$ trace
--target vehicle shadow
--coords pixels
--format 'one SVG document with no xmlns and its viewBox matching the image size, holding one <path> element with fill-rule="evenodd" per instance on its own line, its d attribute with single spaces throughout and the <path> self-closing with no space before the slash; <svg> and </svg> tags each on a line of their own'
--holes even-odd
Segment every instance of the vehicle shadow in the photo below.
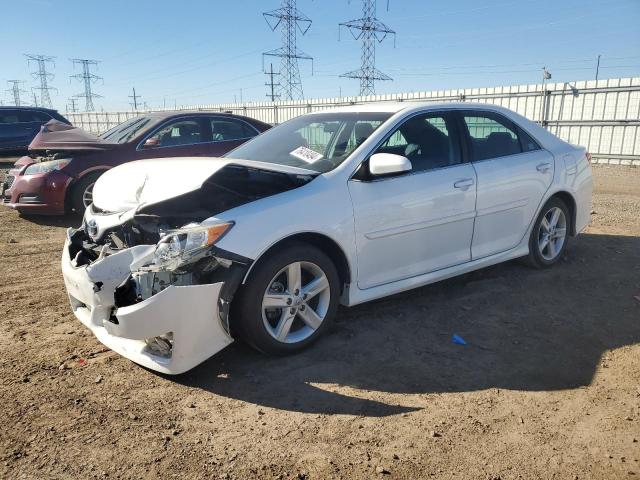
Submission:
<svg viewBox="0 0 640 480">
<path fill-rule="evenodd" d="M 21 213 L 20 217 L 35 224 L 44 226 L 65 227 L 77 227 L 81 225 L 82 221 L 82 215 L 71 213 L 63 215 L 41 215 L 25 214 Z"/>
<path fill-rule="evenodd" d="M 333 330 L 310 349 L 297 355 L 283 358 L 269 358 L 238 342 L 190 372 L 177 378 L 178 382 L 224 396 L 279 409 L 309 413 L 385 416 L 413 410 L 412 406 L 394 405 L 375 400 L 375 392 L 419 394 L 474 391 L 492 388 L 529 391 L 544 391 L 575 388 L 590 384 L 603 353 L 607 350 L 640 342 L 640 303 L 633 298 L 640 290 L 640 237 L 585 234 L 573 241 L 562 262 L 550 270 L 533 270 L 516 261 L 507 263 L 349 309 L 341 308 Z M 456 345 L 452 340 L 454 332 L 464 338 L 468 345 Z M 348 395 L 329 391 L 336 385 L 347 387 Z"/>
</svg>

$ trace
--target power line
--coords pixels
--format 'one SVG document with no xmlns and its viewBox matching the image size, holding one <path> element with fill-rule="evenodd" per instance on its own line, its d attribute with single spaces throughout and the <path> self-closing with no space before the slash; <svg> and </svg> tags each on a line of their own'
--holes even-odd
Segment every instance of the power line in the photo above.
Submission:
<svg viewBox="0 0 640 480">
<path fill-rule="evenodd" d="M 312 20 L 296 8 L 296 0 L 281 0 L 281 7 L 275 10 L 263 13 L 264 18 L 273 32 L 280 26 L 281 32 L 282 47 L 263 53 L 263 57 L 268 56 L 279 57 L 281 61 L 279 75 L 281 83 L 278 90 L 281 97 L 287 100 L 294 100 L 304 98 L 298 63 L 299 59 L 314 61 L 312 57 L 297 48 L 297 30 L 304 36 L 311 26 Z"/>
<path fill-rule="evenodd" d="M 355 39 L 362 41 L 361 68 L 342 74 L 341 77 L 351 78 L 360 80 L 360 95 L 375 95 L 375 80 L 388 81 L 393 79 L 382 72 L 375 67 L 375 58 L 376 40 L 379 44 L 389 35 L 393 35 L 395 40 L 395 31 L 376 18 L 376 0 L 362 0 L 363 17 L 343 23 L 339 24 L 339 27 L 346 27 Z"/>
<path fill-rule="evenodd" d="M 271 62 L 269 72 L 265 72 L 265 75 L 268 75 L 270 78 L 269 82 L 265 83 L 266 86 L 270 87 L 270 93 L 267 93 L 267 97 L 271 99 L 272 102 L 274 102 L 276 98 L 280 98 L 280 95 L 275 93 L 275 87 L 279 86 L 280 84 L 274 82 L 274 76 L 275 74 L 273 70 L 273 65 Z"/>
<path fill-rule="evenodd" d="M 25 82 L 21 80 L 8 80 L 7 83 L 12 87 L 6 91 L 13 95 L 14 103 L 15 106 L 22 106 L 22 103 L 20 93 L 27 93 L 27 91 L 20 88 L 20 84 Z"/>
<path fill-rule="evenodd" d="M 39 87 L 33 87 L 37 90 L 40 90 L 40 106 L 48 108 L 52 108 L 52 104 L 49 91 L 54 89 L 57 93 L 57 89 L 49 86 L 48 82 L 54 78 L 54 75 L 46 71 L 47 62 L 55 65 L 54 60 L 55 57 L 51 56 L 36 54 L 25 54 L 28 60 L 28 65 L 35 61 L 37 65 L 37 71 L 31 73 L 34 79 L 39 79 L 40 85 Z"/>
<path fill-rule="evenodd" d="M 98 60 L 82 59 L 75 58 L 77 59 L 69 59 L 73 62 L 74 69 L 76 64 L 80 64 L 82 67 L 82 73 L 71 75 L 70 78 L 74 78 L 84 83 L 84 93 L 81 93 L 74 96 L 77 98 L 85 98 L 85 111 L 88 112 L 96 111 L 93 102 L 93 98 L 101 98 L 102 96 L 93 92 L 92 93 L 91 85 L 102 78 L 90 72 L 91 65 L 97 66 Z"/>
</svg>

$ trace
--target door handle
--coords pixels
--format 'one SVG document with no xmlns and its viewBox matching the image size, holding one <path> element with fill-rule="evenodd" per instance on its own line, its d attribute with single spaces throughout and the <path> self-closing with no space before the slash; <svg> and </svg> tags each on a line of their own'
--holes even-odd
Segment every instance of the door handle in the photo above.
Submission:
<svg viewBox="0 0 640 480">
<path fill-rule="evenodd" d="M 474 180 L 469 178 L 467 179 L 462 179 L 455 182 L 453 186 L 459 189 L 466 190 L 474 184 Z"/>
<path fill-rule="evenodd" d="M 545 173 L 551 169 L 551 165 L 552 164 L 544 162 L 546 163 L 542 163 L 538 164 L 536 168 L 538 172 Z"/>
</svg>

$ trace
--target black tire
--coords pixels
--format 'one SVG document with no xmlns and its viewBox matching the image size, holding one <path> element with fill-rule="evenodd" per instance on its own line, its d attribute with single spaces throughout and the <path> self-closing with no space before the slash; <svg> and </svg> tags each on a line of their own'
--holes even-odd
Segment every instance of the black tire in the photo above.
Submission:
<svg viewBox="0 0 640 480">
<path fill-rule="evenodd" d="M 529 254 L 526 258 L 526 262 L 531 266 L 539 269 L 544 268 L 548 268 L 557 263 L 562 257 L 567 247 L 570 234 L 570 225 L 571 219 L 568 208 L 563 201 L 558 198 L 552 198 L 543 206 L 531 232 L 529 242 Z M 564 216 L 564 224 L 565 231 L 564 240 L 560 248 L 556 250 L 554 255 L 550 258 L 550 254 L 544 255 L 539 246 L 540 237 L 545 233 L 541 223 L 550 212 L 556 208 L 561 210 Z"/>
<path fill-rule="evenodd" d="M 97 180 L 103 172 L 95 172 L 86 175 L 79 180 L 73 185 L 70 198 L 69 206 L 72 211 L 80 215 L 83 215 L 86 208 L 83 200 L 85 191 L 89 188 L 92 188 Z"/>
<path fill-rule="evenodd" d="M 232 331 L 257 350 L 270 355 L 284 355 L 298 352 L 317 340 L 330 326 L 335 316 L 339 301 L 340 290 L 338 273 L 332 260 L 322 251 L 310 245 L 296 242 L 284 245 L 276 252 L 267 255 L 256 264 L 247 282 L 239 291 L 231 304 L 231 325 Z M 275 338 L 268 332 L 262 309 L 262 304 L 265 293 L 278 273 L 289 265 L 297 262 L 303 262 L 320 268 L 328 281 L 329 301 L 325 300 L 326 312 L 320 326 L 305 339 L 291 343 L 286 343 Z M 291 330 L 295 336 L 295 327 L 309 330 L 297 312 Z M 290 308 L 286 308 L 274 311 L 276 316 Z M 285 296 L 289 290 L 283 290 Z"/>
</svg>

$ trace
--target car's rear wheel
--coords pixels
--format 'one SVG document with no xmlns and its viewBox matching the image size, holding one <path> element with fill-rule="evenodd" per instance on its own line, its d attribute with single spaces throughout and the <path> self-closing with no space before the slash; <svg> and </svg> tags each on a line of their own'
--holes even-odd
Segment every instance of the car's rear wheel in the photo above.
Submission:
<svg viewBox="0 0 640 480">
<path fill-rule="evenodd" d="M 282 250 L 271 255 L 256 265 L 247 283 L 238 294 L 232 305 L 232 327 L 246 342 L 265 353 L 279 355 L 297 352 L 316 340 L 329 326 L 335 316 L 339 298 L 339 277 L 335 266 L 328 256 L 318 249 L 309 245 L 297 243 L 283 246 Z"/>
<path fill-rule="evenodd" d="M 87 175 L 79 180 L 74 186 L 72 192 L 70 205 L 73 211 L 79 214 L 83 214 L 85 210 L 93 201 L 93 188 L 97 180 L 102 173 L 103 172 L 95 172 Z"/>
<path fill-rule="evenodd" d="M 549 267 L 559 261 L 563 254 L 567 245 L 569 233 L 569 214 L 568 209 L 564 203 L 559 198 L 552 198 L 545 205 L 541 211 L 532 230 L 529 243 L 529 250 L 528 263 L 537 268 L 544 268 Z"/>
</svg>

